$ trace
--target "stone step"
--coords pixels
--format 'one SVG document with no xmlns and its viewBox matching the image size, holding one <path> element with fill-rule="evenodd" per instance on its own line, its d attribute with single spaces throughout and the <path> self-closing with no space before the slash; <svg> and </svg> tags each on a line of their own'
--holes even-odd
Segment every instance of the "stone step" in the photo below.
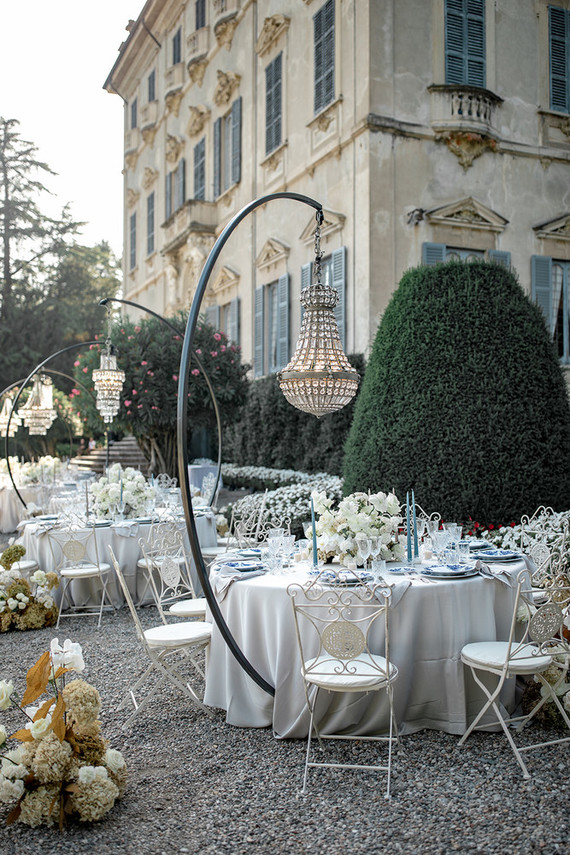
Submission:
<svg viewBox="0 0 570 855">
<path fill-rule="evenodd" d="M 128 466 L 141 470 L 146 476 L 148 469 L 148 464 L 134 437 L 127 437 L 117 442 L 113 443 L 109 446 L 108 457 L 110 465 L 119 461 L 124 469 Z M 79 468 L 92 471 L 101 475 L 105 469 L 107 458 L 107 450 L 103 448 L 96 448 L 87 454 L 74 458 L 71 462 Z"/>
</svg>

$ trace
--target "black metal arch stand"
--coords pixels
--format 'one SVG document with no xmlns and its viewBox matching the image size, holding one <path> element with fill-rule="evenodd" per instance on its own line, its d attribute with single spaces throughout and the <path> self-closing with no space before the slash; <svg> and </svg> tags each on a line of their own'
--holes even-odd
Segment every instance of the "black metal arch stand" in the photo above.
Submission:
<svg viewBox="0 0 570 855">
<path fill-rule="evenodd" d="M 215 498 L 218 487 L 221 474 L 222 452 L 222 433 L 220 412 L 219 407 L 212 384 L 203 364 L 194 349 L 192 356 L 195 360 L 205 379 L 212 401 L 215 413 L 218 438 L 218 450 L 217 471 L 216 478 L 212 493 L 209 500 L 208 505 L 211 506 Z M 177 328 L 166 318 L 149 308 L 130 300 L 115 298 L 103 298 L 98 305 L 105 306 L 111 302 L 116 302 L 132 306 L 153 316 L 159 320 L 174 332 L 178 336 L 184 341 L 185 333 Z"/>
<path fill-rule="evenodd" d="M 199 543 L 191 499 L 188 468 L 187 427 L 187 408 L 185 404 L 187 399 L 189 366 L 193 348 L 193 340 L 202 302 L 211 273 L 223 247 L 236 227 L 246 216 L 257 208 L 275 199 L 288 199 L 301 202 L 317 210 L 317 219 L 320 224 L 323 217 L 322 204 L 309 197 L 295 193 L 283 191 L 261 197 L 242 208 L 226 226 L 216 241 L 203 267 L 189 314 L 183 345 L 179 374 L 177 413 L 177 435 L 179 478 L 189 538 L 193 556 L 203 590 L 213 617 L 228 647 L 240 665 L 253 680 L 266 692 L 271 695 L 275 695 L 275 690 L 256 670 L 240 648 L 232 635 L 219 607 L 211 586 Z"/>
</svg>

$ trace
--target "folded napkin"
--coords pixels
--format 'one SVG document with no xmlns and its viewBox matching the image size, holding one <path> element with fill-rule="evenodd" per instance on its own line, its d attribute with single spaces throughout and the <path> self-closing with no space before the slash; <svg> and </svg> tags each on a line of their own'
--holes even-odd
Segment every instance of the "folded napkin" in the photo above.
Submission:
<svg viewBox="0 0 570 855">
<path fill-rule="evenodd" d="M 225 597 L 230 586 L 236 581 L 252 578 L 256 576 L 262 575 L 266 572 L 261 564 L 256 565 L 257 569 L 244 569 L 244 565 L 237 562 L 228 562 L 219 566 L 211 573 L 211 584 L 218 600 L 222 601 Z"/>
<path fill-rule="evenodd" d="M 139 523 L 134 520 L 127 520 L 119 522 L 113 525 L 113 528 L 116 534 L 124 537 L 135 536 L 137 535 L 139 527 Z"/>
<path fill-rule="evenodd" d="M 525 558 L 526 568 L 521 574 L 512 572 L 512 567 L 507 564 L 494 564 L 492 568 L 486 563 L 480 560 L 476 561 L 474 569 L 482 576 L 489 578 L 495 579 L 510 587 L 516 586 L 519 576 L 525 573 L 527 586 L 530 590 L 531 584 L 531 578 L 532 574 L 528 562 Z"/>
</svg>

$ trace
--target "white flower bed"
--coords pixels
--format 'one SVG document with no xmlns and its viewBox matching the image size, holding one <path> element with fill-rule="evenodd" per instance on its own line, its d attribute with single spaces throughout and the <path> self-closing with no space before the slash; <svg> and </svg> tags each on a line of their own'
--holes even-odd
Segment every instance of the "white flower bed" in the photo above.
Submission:
<svg viewBox="0 0 570 855">
<path fill-rule="evenodd" d="M 326 473 L 310 474 L 289 469 L 278 469 L 256 466 L 237 466 L 230 463 L 222 464 L 222 477 L 225 485 L 232 487 L 245 487 L 257 489 L 273 489 L 299 483 L 304 483 L 318 479 L 332 477 Z"/>
</svg>

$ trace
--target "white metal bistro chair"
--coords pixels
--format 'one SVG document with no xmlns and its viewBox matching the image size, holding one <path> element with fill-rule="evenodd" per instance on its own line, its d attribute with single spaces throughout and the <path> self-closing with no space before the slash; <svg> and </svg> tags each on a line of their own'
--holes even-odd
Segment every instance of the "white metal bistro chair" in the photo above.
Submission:
<svg viewBox="0 0 570 855">
<path fill-rule="evenodd" d="M 387 772 L 386 798 L 390 797 L 392 754 L 394 742 L 400 745 L 393 707 L 393 685 L 399 671 L 389 658 L 389 610 L 390 590 L 386 587 L 347 587 L 343 584 L 329 588 L 318 580 L 305 584 L 291 584 L 288 589 L 293 608 L 297 637 L 302 663 L 301 668 L 310 720 L 302 792 L 306 793 L 308 770 L 312 767 L 367 769 Z M 315 718 L 315 709 L 318 695 L 321 690 L 332 692 L 364 693 L 386 691 L 389 703 L 389 721 L 388 734 L 366 736 L 342 734 L 321 734 Z M 313 732 L 317 738 L 320 748 L 324 750 L 322 739 L 339 740 L 378 741 L 387 743 L 387 760 L 384 764 L 344 763 L 313 760 L 311 752 Z"/>
<path fill-rule="evenodd" d="M 527 725 L 546 702 L 552 699 L 570 731 L 570 720 L 555 690 L 564 683 L 570 663 L 570 646 L 564 635 L 564 621 L 569 621 L 570 586 L 545 588 L 543 600 L 535 606 L 534 591 L 530 588 L 528 574 L 522 573 L 518 581 L 512 620 L 508 641 L 474 642 L 463 647 L 461 657 L 464 664 L 469 667 L 475 681 L 485 694 L 486 700 L 477 716 L 459 741 L 462 746 L 472 732 L 485 726 L 478 723 L 491 708 L 507 739 L 525 778 L 531 777 L 522 757 L 522 752 L 551 745 L 570 741 L 570 735 L 544 742 L 528 743 L 522 746 L 515 743 L 509 724 L 519 731 Z M 542 696 L 530 712 L 524 715 L 507 717 L 502 714 L 499 703 L 499 696 L 507 678 L 525 676 L 536 676 L 542 687 Z M 517 616 L 521 603 L 527 607 L 529 619 L 521 641 L 516 641 Z M 545 678 L 545 672 L 553 665 L 560 673 L 554 684 Z M 482 678 L 482 673 L 491 674 L 497 678 L 495 688 L 490 690 Z"/>
<path fill-rule="evenodd" d="M 137 714 L 141 712 L 156 696 L 156 690 L 168 682 L 174 686 L 197 707 L 209 715 L 213 713 L 202 703 L 202 698 L 189 680 L 187 675 L 181 673 L 180 664 L 189 664 L 196 675 L 203 679 L 205 674 L 196 659 L 197 655 L 204 651 L 210 642 L 213 624 L 202 621 L 182 622 L 158 626 L 143 630 L 125 579 L 111 547 L 109 547 L 112 562 L 126 602 L 134 622 L 136 633 L 149 663 L 142 675 L 136 681 L 118 707 L 119 712 L 132 703 L 134 710 L 122 726 L 127 728 Z M 138 693 L 151 678 L 155 678 L 143 699 L 139 699 Z"/>
<path fill-rule="evenodd" d="M 55 569 L 62 582 L 61 600 L 56 628 L 58 628 L 62 617 L 98 614 L 98 629 L 101 624 L 102 615 L 106 602 L 109 608 L 115 608 L 107 588 L 109 575 L 111 568 L 110 564 L 101 562 L 99 558 L 95 529 L 92 527 L 87 529 L 83 528 L 66 527 L 52 529 L 47 532 Z M 69 589 L 73 582 L 82 583 L 95 581 L 101 586 L 99 606 L 89 606 L 89 601 L 99 594 L 95 591 L 84 592 L 80 597 L 87 600 L 87 605 L 75 605 Z"/>
<path fill-rule="evenodd" d="M 157 537 L 153 542 L 153 549 L 142 539 L 140 543 L 146 565 L 146 571 L 153 595 L 162 621 L 167 624 L 167 614 L 179 617 L 205 619 L 207 603 L 205 598 L 196 596 L 191 576 L 189 561 L 184 547 L 183 536 L 181 530 L 165 527 L 164 538 Z"/>
</svg>

